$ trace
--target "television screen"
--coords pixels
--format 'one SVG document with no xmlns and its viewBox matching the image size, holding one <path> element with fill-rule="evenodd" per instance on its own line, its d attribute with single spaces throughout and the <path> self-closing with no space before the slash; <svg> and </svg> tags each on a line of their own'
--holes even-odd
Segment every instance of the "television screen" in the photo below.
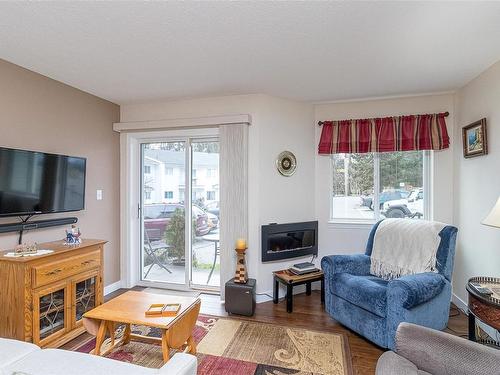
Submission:
<svg viewBox="0 0 500 375">
<path fill-rule="evenodd" d="M 0 147 L 0 216 L 12 216 L 84 210 L 86 163 L 86 158 L 73 157 L 21 150 L 17 150 Z"/>
</svg>

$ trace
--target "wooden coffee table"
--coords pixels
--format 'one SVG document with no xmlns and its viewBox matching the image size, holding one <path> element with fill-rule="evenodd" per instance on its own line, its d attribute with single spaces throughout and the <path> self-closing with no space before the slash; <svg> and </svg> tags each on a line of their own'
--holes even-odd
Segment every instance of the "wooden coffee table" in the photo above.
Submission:
<svg viewBox="0 0 500 375">
<path fill-rule="evenodd" d="M 196 354 L 196 345 L 192 335 L 199 313 L 201 302 L 199 298 L 174 296 L 134 291 L 129 291 L 89 311 L 84 314 L 84 325 L 88 332 L 96 336 L 96 346 L 92 353 L 99 356 L 105 355 L 118 346 L 134 340 L 151 343 L 161 343 L 164 362 L 170 360 L 169 352 L 171 348 L 182 349 L 192 354 Z M 145 311 L 154 303 L 178 303 L 182 305 L 176 317 L 145 317 Z M 161 338 L 145 336 L 131 333 L 131 324 L 158 328 L 162 331 Z M 125 329 L 121 340 L 115 342 L 115 324 L 125 324 Z M 107 333 L 111 339 L 111 346 L 101 353 L 101 347 Z"/>
</svg>

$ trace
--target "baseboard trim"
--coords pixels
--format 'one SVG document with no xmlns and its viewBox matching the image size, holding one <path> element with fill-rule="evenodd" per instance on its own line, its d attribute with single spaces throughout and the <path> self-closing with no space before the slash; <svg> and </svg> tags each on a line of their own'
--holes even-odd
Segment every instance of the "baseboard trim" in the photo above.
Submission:
<svg viewBox="0 0 500 375">
<path fill-rule="evenodd" d="M 105 296 L 121 288 L 122 288 L 122 281 L 120 280 L 116 282 L 111 284 L 104 287 L 104 296 Z"/>
<path fill-rule="evenodd" d="M 452 301 L 464 314 L 468 315 L 468 304 L 465 302 L 459 297 L 456 294 L 452 293 Z"/>
</svg>

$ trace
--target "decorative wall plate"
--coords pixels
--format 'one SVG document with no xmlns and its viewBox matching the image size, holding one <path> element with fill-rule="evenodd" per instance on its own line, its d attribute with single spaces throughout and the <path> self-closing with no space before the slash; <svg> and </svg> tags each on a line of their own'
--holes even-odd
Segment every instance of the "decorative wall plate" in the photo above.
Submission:
<svg viewBox="0 0 500 375">
<path fill-rule="evenodd" d="M 297 164 L 295 155 L 289 151 L 282 151 L 278 156 L 276 160 L 276 166 L 280 174 L 284 176 L 289 177 L 293 175 L 296 169 Z"/>
</svg>

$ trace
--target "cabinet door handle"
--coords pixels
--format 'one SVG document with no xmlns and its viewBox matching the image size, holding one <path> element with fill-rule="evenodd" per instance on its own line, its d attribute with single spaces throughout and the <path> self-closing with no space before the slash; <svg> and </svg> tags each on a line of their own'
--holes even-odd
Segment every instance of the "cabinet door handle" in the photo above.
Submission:
<svg viewBox="0 0 500 375">
<path fill-rule="evenodd" d="M 61 269 L 56 269 L 52 271 L 47 273 L 47 275 L 51 276 L 57 274 L 61 272 Z"/>
</svg>

